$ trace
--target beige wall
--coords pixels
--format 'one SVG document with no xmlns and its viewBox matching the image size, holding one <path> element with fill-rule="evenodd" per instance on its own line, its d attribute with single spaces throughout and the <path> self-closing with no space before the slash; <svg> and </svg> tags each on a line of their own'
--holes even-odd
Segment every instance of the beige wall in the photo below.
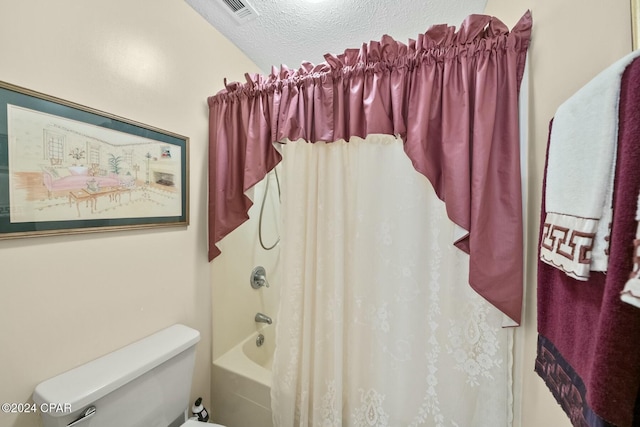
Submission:
<svg viewBox="0 0 640 427">
<path fill-rule="evenodd" d="M 203 395 L 209 408 L 211 345 L 211 266 L 206 259 L 206 185 L 208 122 L 206 97 L 221 88 L 223 77 L 242 81 L 244 72 L 255 72 L 258 68 L 181 0 L 92 1 L 60 0 L 0 0 L 0 80 L 12 83 L 190 137 L 191 225 L 187 228 L 163 229 L 0 241 L 0 402 L 28 402 L 36 383 L 127 344 L 174 323 L 184 323 L 201 331 L 192 396 Z M 30 415 L 14 416 L 0 413 L 0 426 L 37 426 L 37 418 Z"/>
<path fill-rule="evenodd" d="M 527 268 L 527 288 L 525 322 L 517 337 L 521 350 L 516 365 L 516 381 L 521 388 L 521 412 L 521 424 L 516 418 L 515 427 L 570 426 L 568 419 L 561 410 L 542 381 L 533 370 L 536 351 L 536 245 L 538 234 L 542 181 L 549 121 L 560 104 L 599 72 L 631 50 L 630 19 L 629 0 L 613 0 L 604 2 L 597 0 L 488 0 L 485 13 L 499 17 L 511 28 L 527 9 L 531 9 L 534 20 L 532 42 L 529 53 L 530 73 L 530 84 L 529 97 L 528 208 L 529 222 L 527 232 L 528 245 Z"/>
</svg>

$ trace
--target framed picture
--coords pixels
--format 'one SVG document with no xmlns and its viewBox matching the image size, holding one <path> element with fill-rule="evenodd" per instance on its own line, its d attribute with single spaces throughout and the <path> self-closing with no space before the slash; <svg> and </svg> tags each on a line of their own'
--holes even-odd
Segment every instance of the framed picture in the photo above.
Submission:
<svg viewBox="0 0 640 427">
<path fill-rule="evenodd" d="M 174 226 L 187 226 L 189 222 L 189 155 L 188 138 L 93 109 L 6 83 L 0 81 L 0 239 Z"/>
</svg>

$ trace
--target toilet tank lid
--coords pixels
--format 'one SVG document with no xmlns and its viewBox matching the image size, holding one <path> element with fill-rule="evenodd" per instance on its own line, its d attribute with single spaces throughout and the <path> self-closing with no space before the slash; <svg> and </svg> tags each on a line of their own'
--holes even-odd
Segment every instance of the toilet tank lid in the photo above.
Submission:
<svg viewBox="0 0 640 427">
<path fill-rule="evenodd" d="M 70 403 L 73 411 L 81 408 L 97 400 L 191 347 L 199 341 L 200 335 L 198 331 L 181 324 L 176 324 L 113 352 L 49 379 L 37 385 L 33 394 L 33 400 L 36 404 L 51 403 L 61 404 Z"/>
</svg>

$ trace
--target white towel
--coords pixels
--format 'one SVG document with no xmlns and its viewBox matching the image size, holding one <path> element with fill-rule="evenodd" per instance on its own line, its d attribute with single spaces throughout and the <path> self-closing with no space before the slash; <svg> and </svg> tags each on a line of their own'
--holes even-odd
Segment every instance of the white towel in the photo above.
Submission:
<svg viewBox="0 0 640 427">
<path fill-rule="evenodd" d="M 562 270 L 570 276 L 580 280 L 588 280 L 591 271 L 606 271 L 608 263 L 608 245 L 612 216 L 612 200 L 617 148 L 618 122 L 618 110 L 621 78 L 627 66 L 640 54 L 638 50 L 621 59 L 603 71 L 559 107 L 554 118 L 549 147 L 546 183 L 546 215 L 540 249 L 541 260 Z"/>
</svg>

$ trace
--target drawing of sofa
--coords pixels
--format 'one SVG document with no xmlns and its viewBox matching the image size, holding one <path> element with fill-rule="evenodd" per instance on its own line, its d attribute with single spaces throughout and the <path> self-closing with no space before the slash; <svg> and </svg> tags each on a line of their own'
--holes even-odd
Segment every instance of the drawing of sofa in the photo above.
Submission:
<svg viewBox="0 0 640 427">
<path fill-rule="evenodd" d="M 43 166 L 43 183 L 48 191 L 48 197 L 51 198 L 52 192 L 61 191 L 69 191 L 81 189 L 89 187 L 89 181 L 94 180 L 96 185 L 101 188 L 122 185 L 117 174 L 99 175 L 90 175 L 87 167 L 57 167 Z"/>
</svg>

